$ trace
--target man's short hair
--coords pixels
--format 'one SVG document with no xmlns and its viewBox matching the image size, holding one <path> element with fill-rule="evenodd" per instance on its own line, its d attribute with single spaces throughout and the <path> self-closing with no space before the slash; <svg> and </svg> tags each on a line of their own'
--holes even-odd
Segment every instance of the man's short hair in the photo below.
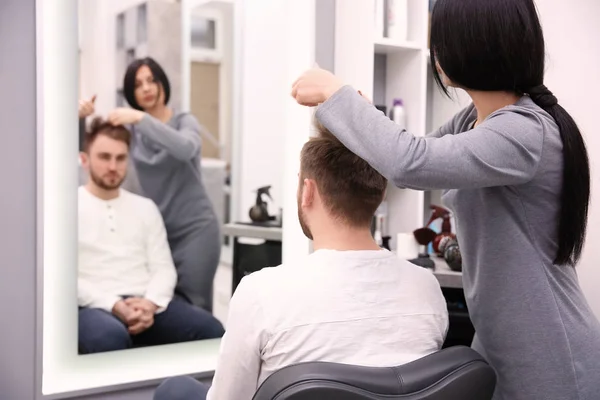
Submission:
<svg viewBox="0 0 600 400">
<path fill-rule="evenodd" d="M 301 168 L 300 179 L 314 179 L 325 206 L 331 214 L 352 227 L 362 227 L 370 225 L 373 216 L 384 198 L 387 185 L 387 180 L 364 160 L 349 150 L 323 126 L 315 121 L 317 136 L 310 138 L 301 151 Z"/>
<path fill-rule="evenodd" d="M 92 144 L 99 135 L 104 135 L 115 140 L 125 142 L 129 148 L 131 140 L 131 135 L 128 129 L 121 125 L 115 126 L 100 117 L 94 118 L 85 134 L 83 151 L 89 154 L 89 150 Z"/>
</svg>

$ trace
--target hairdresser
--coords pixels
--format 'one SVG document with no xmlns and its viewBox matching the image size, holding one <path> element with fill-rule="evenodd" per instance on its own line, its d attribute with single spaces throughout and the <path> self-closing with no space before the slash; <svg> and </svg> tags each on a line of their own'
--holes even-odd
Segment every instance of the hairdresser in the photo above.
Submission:
<svg viewBox="0 0 600 400">
<path fill-rule="evenodd" d="M 353 89 L 325 70 L 311 68 L 293 84 L 292 94 L 298 103 L 307 106 L 320 105 L 316 115 L 319 121 L 353 151 L 399 187 L 421 190 L 445 189 L 444 201 L 455 213 L 463 262 L 463 285 L 476 335 L 472 346 L 485 357 L 496 371 L 498 379 L 494 400 L 600 400 L 600 327 L 580 289 L 575 268 L 584 244 L 590 189 L 590 172 L 585 144 L 577 125 L 544 84 L 545 45 L 540 23 L 533 0 L 437 0 L 432 16 L 430 57 L 436 80 L 446 92 L 448 87 L 460 87 L 467 91 L 474 102 L 438 130 L 425 137 L 417 137 L 400 128 Z"/>
<path fill-rule="evenodd" d="M 221 241 L 219 223 L 202 181 L 200 167 L 201 148 L 200 125 L 194 116 L 188 113 L 178 113 L 167 106 L 170 96 L 169 80 L 160 65 L 150 57 L 134 61 L 128 66 L 124 79 L 124 95 L 131 108 L 118 108 L 109 113 L 108 120 L 114 125 L 126 125 L 132 133 L 131 159 L 133 168 L 129 171 L 136 176 L 143 195 L 150 198 L 158 205 L 163 217 L 173 258 L 178 274 L 176 292 L 193 304 L 212 312 L 213 281 L 220 258 Z"/>
</svg>

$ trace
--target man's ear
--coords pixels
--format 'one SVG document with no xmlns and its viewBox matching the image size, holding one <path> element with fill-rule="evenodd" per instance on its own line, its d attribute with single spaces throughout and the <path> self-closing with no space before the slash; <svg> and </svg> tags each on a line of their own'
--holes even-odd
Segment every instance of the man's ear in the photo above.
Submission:
<svg viewBox="0 0 600 400">
<path fill-rule="evenodd" d="M 82 167 L 86 169 L 90 168 L 89 167 L 89 156 L 88 154 L 84 152 L 80 152 L 79 155 L 79 162 Z"/>
<path fill-rule="evenodd" d="M 303 184 L 302 197 L 302 207 L 310 207 L 313 205 L 316 193 L 316 184 L 314 180 L 307 178 L 303 180 L 302 186 Z"/>
</svg>

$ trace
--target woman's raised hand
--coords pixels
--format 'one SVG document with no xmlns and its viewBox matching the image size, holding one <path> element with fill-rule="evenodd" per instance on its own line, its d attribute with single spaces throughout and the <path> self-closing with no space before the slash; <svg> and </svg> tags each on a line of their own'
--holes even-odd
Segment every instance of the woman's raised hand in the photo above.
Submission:
<svg viewBox="0 0 600 400">
<path fill-rule="evenodd" d="M 330 72 L 320 68 L 312 68 L 303 73 L 293 84 L 291 95 L 299 104 L 306 106 L 316 106 L 324 102 L 343 86 L 342 81 Z"/>
<path fill-rule="evenodd" d="M 91 115 L 95 112 L 95 105 L 96 95 L 94 95 L 88 100 L 80 100 L 79 102 L 78 115 L 80 119 L 85 118 Z"/>
<path fill-rule="evenodd" d="M 116 126 L 121 125 L 135 124 L 141 121 L 141 120 L 145 114 L 144 112 L 130 108 L 121 107 L 114 110 L 108 115 L 108 120 L 111 124 Z"/>
</svg>

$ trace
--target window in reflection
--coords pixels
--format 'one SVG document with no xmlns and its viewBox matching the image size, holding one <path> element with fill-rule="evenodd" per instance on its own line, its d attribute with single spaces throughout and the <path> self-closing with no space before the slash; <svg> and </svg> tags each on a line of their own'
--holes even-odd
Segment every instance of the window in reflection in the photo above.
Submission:
<svg viewBox="0 0 600 400">
<path fill-rule="evenodd" d="M 140 44 L 147 42 L 147 6 L 145 3 L 138 6 L 137 12 L 138 10 L 137 17 L 137 43 Z"/>
<path fill-rule="evenodd" d="M 123 48 L 125 44 L 125 15 L 122 13 L 117 16 L 116 27 L 116 45 L 117 49 Z"/>
<path fill-rule="evenodd" d="M 209 49 L 216 49 L 216 39 L 215 41 L 216 33 L 216 25 L 214 20 L 197 16 L 192 16 L 192 26 L 191 39 L 192 47 L 196 48 Z"/>
</svg>

